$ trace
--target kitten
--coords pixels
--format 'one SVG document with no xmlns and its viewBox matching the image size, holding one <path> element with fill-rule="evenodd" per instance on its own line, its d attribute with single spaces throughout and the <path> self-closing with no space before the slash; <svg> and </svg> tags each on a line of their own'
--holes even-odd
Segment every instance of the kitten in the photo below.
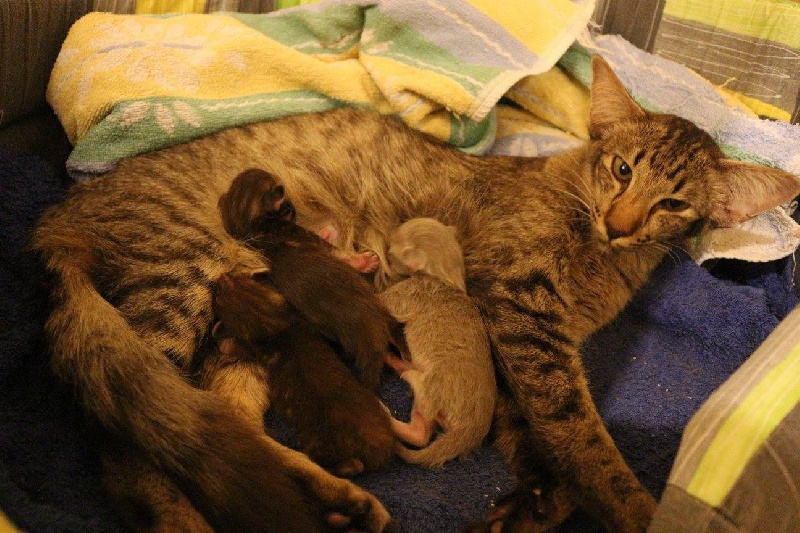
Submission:
<svg viewBox="0 0 800 533">
<path fill-rule="evenodd" d="M 206 344 L 212 316 L 212 283 L 224 274 L 242 268 L 265 268 L 263 258 L 224 231 L 216 203 L 238 173 L 255 166 L 279 176 L 303 226 L 316 230 L 333 221 L 348 252 L 354 241 L 378 254 L 385 269 L 385 240 L 393 228 L 412 217 L 432 217 L 457 228 L 464 254 L 468 293 L 478 305 L 487 328 L 498 373 L 497 444 L 517 475 L 517 487 L 486 519 L 485 528 L 513 530 L 549 528 L 579 504 L 615 533 L 645 530 L 656 505 L 617 450 L 592 401 L 580 359 L 581 342 L 616 316 L 674 245 L 715 225 L 734 225 L 800 194 L 800 179 L 783 171 L 726 159 L 711 137 L 683 118 L 644 111 L 633 101 L 603 59 L 593 62 L 588 144 L 547 158 L 480 157 L 466 154 L 412 130 L 399 121 L 362 108 L 346 108 L 232 128 L 191 142 L 128 159 L 104 177 L 74 186 L 66 201 L 45 213 L 33 241 L 53 274 L 55 305 L 47 325 L 56 373 L 75 387 L 88 414 L 110 432 L 133 443 L 175 480 L 213 527 L 263 532 L 289 519 L 313 521 L 308 531 L 329 527 L 333 511 L 371 531 L 382 530 L 390 518 L 377 500 L 351 483 L 334 478 L 297 453 L 279 446 L 231 408 L 218 392 L 193 389 L 183 371 Z M 233 366 L 227 371 L 242 378 L 237 394 L 262 387 L 249 368 Z M 284 505 L 282 498 L 299 495 L 297 507 Z M 279 486 L 289 495 L 270 494 Z"/>
<path fill-rule="evenodd" d="M 332 246 L 316 235 L 294 223 L 295 214 L 291 202 L 285 199 L 282 188 L 271 174 L 259 169 L 249 169 L 236 176 L 229 189 L 218 201 L 223 224 L 230 234 L 245 241 L 267 259 L 269 266 L 261 275 L 271 281 L 287 302 L 328 339 L 341 345 L 345 353 L 353 357 L 362 381 L 374 391 L 378 388 L 384 358 L 391 345 L 403 345 L 397 322 L 378 300 L 374 288 L 346 263 L 334 257 Z"/>
<path fill-rule="evenodd" d="M 351 475 L 380 468 L 392 458 L 395 442 L 388 417 L 376 395 L 356 380 L 331 346 L 303 316 L 309 300 L 314 300 L 314 308 L 328 312 L 322 325 L 328 330 L 348 335 L 341 344 L 369 348 L 373 336 L 388 345 L 386 337 L 375 336 L 365 319 L 362 329 L 347 331 L 351 324 L 342 321 L 341 317 L 364 316 L 373 321 L 372 330 L 388 330 L 389 316 L 381 307 L 373 290 L 358 274 L 333 254 L 333 249 L 316 236 L 293 224 L 294 211 L 282 188 L 270 174 L 253 168 L 237 176 L 219 203 L 223 224 L 231 234 L 246 241 L 270 260 L 270 271 L 224 275 L 217 284 L 213 303 L 216 317 L 222 321 L 215 330 L 225 365 L 237 360 L 265 364 L 271 404 L 294 431 L 300 449 L 320 464 L 340 475 Z M 302 298 L 294 300 L 299 309 L 285 301 L 277 287 L 304 285 Z M 381 364 L 386 345 L 365 353 L 366 357 L 378 354 Z M 212 362 L 205 367 L 204 374 L 213 376 L 220 365 Z M 292 266 L 305 263 L 306 267 L 293 271 L 286 268 L 287 259 Z M 274 273 L 278 283 L 272 284 L 269 277 Z"/>
<path fill-rule="evenodd" d="M 299 449 L 320 465 L 341 476 L 349 476 L 382 468 L 394 455 L 395 441 L 388 416 L 375 394 L 358 382 L 331 346 L 323 337 L 313 333 L 313 326 L 300 319 L 267 342 L 255 342 L 251 339 L 232 338 L 224 326 L 217 328 L 218 353 L 213 354 L 204 367 L 204 373 L 213 378 L 221 367 L 233 364 L 251 363 L 264 367 L 269 394 L 270 406 L 286 421 L 293 431 Z M 229 301 L 236 297 L 238 293 L 229 295 Z M 236 286 L 237 278 L 233 278 L 232 284 Z"/>
<path fill-rule="evenodd" d="M 414 451 L 401 447 L 398 453 L 405 461 L 435 467 L 477 448 L 489 432 L 496 400 L 496 383 L 488 338 L 478 309 L 466 294 L 464 266 L 461 249 L 454 235 L 454 228 L 445 226 L 432 218 L 416 218 L 403 223 L 389 237 L 389 262 L 394 272 L 408 273 L 410 277 L 391 286 L 380 295 L 381 300 L 397 319 L 403 322 L 411 359 L 410 363 L 398 358 L 392 365 L 409 384 L 413 392 L 414 401 L 409 424 L 392 419 L 394 432 L 405 442 L 423 449 Z M 436 425 L 445 431 L 429 444 Z"/>
</svg>

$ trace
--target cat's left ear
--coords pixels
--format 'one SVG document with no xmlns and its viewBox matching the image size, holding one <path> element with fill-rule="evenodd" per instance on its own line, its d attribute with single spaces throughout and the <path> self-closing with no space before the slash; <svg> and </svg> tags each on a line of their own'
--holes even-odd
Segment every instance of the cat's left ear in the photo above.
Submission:
<svg viewBox="0 0 800 533">
<path fill-rule="evenodd" d="M 592 62 L 593 79 L 591 89 L 590 113 L 589 122 L 589 132 L 592 139 L 602 138 L 603 134 L 613 125 L 619 122 L 633 119 L 645 116 L 645 111 L 634 101 L 606 61 L 598 55 L 594 55 Z"/>
<path fill-rule="evenodd" d="M 800 178 L 785 171 L 751 163 L 725 159 L 721 161 L 720 173 L 716 182 L 712 187 L 712 211 L 708 217 L 720 227 L 730 227 L 746 221 L 769 209 L 789 202 L 800 194 Z"/>
</svg>

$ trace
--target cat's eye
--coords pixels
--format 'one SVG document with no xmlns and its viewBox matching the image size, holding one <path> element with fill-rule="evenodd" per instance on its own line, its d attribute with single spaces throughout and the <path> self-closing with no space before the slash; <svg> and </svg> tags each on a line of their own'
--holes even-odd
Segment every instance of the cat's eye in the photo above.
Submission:
<svg viewBox="0 0 800 533">
<path fill-rule="evenodd" d="M 672 212 L 677 212 L 685 210 L 689 208 L 688 202 L 681 200 L 673 198 L 665 198 L 659 202 L 659 206 L 663 209 Z"/>
<path fill-rule="evenodd" d="M 622 158 L 618 156 L 614 156 L 612 163 L 612 171 L 616 179 L 622 182 L 630 181 L 632 174 L 632 170 L 630 166 Z"/>
</svg>

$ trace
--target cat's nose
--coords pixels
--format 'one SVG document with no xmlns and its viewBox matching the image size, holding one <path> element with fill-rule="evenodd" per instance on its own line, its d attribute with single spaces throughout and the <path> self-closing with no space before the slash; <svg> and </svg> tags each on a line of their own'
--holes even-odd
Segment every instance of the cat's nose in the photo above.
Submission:
<svg viewBox="0 0 800 533">
<path fill-rule="evenodd" d="M 613 204 L 605 216 L 605 221 L 606 233 L 610 241 L 618 238 L 632 235 L 641 222 L 635 210 L 626 205 L 622 205 L 618 202 Z"/>
<path fill-rule="evenodd" d="M 616 228 L 606 223 L 606 232 L 609 240 L 615 240 L 615 239 L 627 236 L 626 232 L 622 230 Z"/>
</svg>

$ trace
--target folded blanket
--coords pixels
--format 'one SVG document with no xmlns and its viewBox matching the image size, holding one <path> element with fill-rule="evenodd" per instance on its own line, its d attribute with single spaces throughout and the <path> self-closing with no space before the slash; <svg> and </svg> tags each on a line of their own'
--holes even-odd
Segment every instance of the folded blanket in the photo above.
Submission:
<svg viewBox="0 0 800 533">
<path fill-rule="evenodd" d="M 103 172 L 119 159 L 202 136 L 225 127 L 302 112 L 318 111 L 345 104 L 373 106 L 383 112 L 397 114 L 410 124 L 469 151 L 485 151 L 494 136 L 492 108 L 509 87 L 524 77 L 549 70 L 588 22 L 595 2 L 588 0 L 530 0 L 503 3 L 459 0 L 425 2 L 335 0 L 264 15 L 224 14 L 157 17 L 89 13 L 72 27 L 54 68 L 47 95 L 75 147 L 68 166 L 77 171 Z"/>
</svg>

